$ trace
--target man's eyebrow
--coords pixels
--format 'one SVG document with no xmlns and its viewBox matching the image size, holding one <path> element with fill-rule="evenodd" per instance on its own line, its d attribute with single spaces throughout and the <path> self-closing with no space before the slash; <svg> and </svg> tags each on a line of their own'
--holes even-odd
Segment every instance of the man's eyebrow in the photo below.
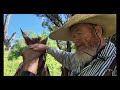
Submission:
<svg viewBox="0 0 120 90">
<path fill-rule="evenodd" d="M 72 34 L 74 32 L 78 32 L 80 30 L 76 29 L 71 29 Z"/>
<path fill-rule="evenodd" d="M 78 30 L 78 29 L 74 29 L 75 32 L 80 30 Z"/>
</svg>

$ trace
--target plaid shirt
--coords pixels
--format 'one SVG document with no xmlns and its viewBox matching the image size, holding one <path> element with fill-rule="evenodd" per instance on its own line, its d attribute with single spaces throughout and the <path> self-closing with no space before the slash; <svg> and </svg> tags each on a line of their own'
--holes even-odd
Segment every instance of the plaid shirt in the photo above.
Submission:
<svg viewBox="0 0 120 90">
<path fill-rule="evenodd" d="M 70 52 L 68 52 L 61 50 L 57 48 L 55 48 L 49 47 L 47 51 L 50 54 L 57 60 L 58 60 L 58 63 L 59 61 L 62 65 L 72 71 L 71 72 L 69 75 L 72 76 L 102 76 L 104 75 L 106 71 L 109 67 L 116 56 L 116 49 L 115 45 L 111 42 L 109 41 L 103 50 L 99 53 L 98 53 L 97 57 L 90 62 L 87 66 L 82 65 L 82 63 L 80 63 L 76 62 L 75 58 L 74 57 L 74 53 Z"/>
</svg>

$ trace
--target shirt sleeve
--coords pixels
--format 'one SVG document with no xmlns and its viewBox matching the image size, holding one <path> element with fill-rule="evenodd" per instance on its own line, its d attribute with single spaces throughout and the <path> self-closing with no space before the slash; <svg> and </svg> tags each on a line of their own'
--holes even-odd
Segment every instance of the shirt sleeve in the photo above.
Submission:
<svg viewBox="0 0 120 90">
<path fill-rule="evenodd" d="M 73 53 L 64 51 L 65 50 L 61 50 L 57 48 L 48 47 L 47 53 L 48 52 L 50 54 L 59 62 L 65 67 L 69 69 L 71 69 L 71 64 L 72 66 L 71 61 L 71 59 L 70 61 L 72 54 L 73 56 Z"/>
</svg>

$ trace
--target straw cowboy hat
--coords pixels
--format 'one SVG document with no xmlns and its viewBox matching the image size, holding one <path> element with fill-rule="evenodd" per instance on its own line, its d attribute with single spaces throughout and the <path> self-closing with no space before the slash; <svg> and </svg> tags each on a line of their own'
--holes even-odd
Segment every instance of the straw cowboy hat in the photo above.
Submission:
<svg viewBox="0 0 120 90">
<path fill-rule="evenodd" d="M 69 28 L 71 26 L 78 23 L 89 23 L 96 24 L 100 25 L 103 29 L 103 36 L 107 38 L 108 37 L 116 33 L 116 14 L 77 14 L 72 17 L 71 18 L 71 19 L 60 28 L 57 30 L 56 30 L 49 35 L 50 38 L 54 40 L 59 40 L 70 41 L 72 40 L 70 35 Z"/>
</svg>

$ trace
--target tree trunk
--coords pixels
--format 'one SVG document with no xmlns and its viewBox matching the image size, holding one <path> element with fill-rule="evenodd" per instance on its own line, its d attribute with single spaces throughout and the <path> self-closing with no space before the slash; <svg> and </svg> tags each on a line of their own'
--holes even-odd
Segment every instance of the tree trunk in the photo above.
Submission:
<svg viewBox="0 0 120 90">
<path fill-rule="evenodd" d="M 9 40 L 8 37 L 8 27 L 10 19 L 10 16 L 11 18 L 12 14 L 7 14 L 6 17 L 4 27 L 4 45 L 7 47 L 4 49 L 9 50 L 11 43 L 15 37 L 16 33 L 15 31 Z"/>
<path fill-rule="evenodd" d="M 61 49 L 61 47 L 58 41 L 59 40 L 56 40 L 58 48 Z"/>
<path fill-rule="evenodd" d="M 7 14 L 6 17 L 4 27 L 4 43 L 6 44 L 8 41 L 8 27 L 10 19 L 10 18 L 12 14 Z"/>
<path fill-rule="evenodd" d="M 67 41 L 67 52 L 71 52 L 71 45 L 70 41 Z"/>
</svg>

